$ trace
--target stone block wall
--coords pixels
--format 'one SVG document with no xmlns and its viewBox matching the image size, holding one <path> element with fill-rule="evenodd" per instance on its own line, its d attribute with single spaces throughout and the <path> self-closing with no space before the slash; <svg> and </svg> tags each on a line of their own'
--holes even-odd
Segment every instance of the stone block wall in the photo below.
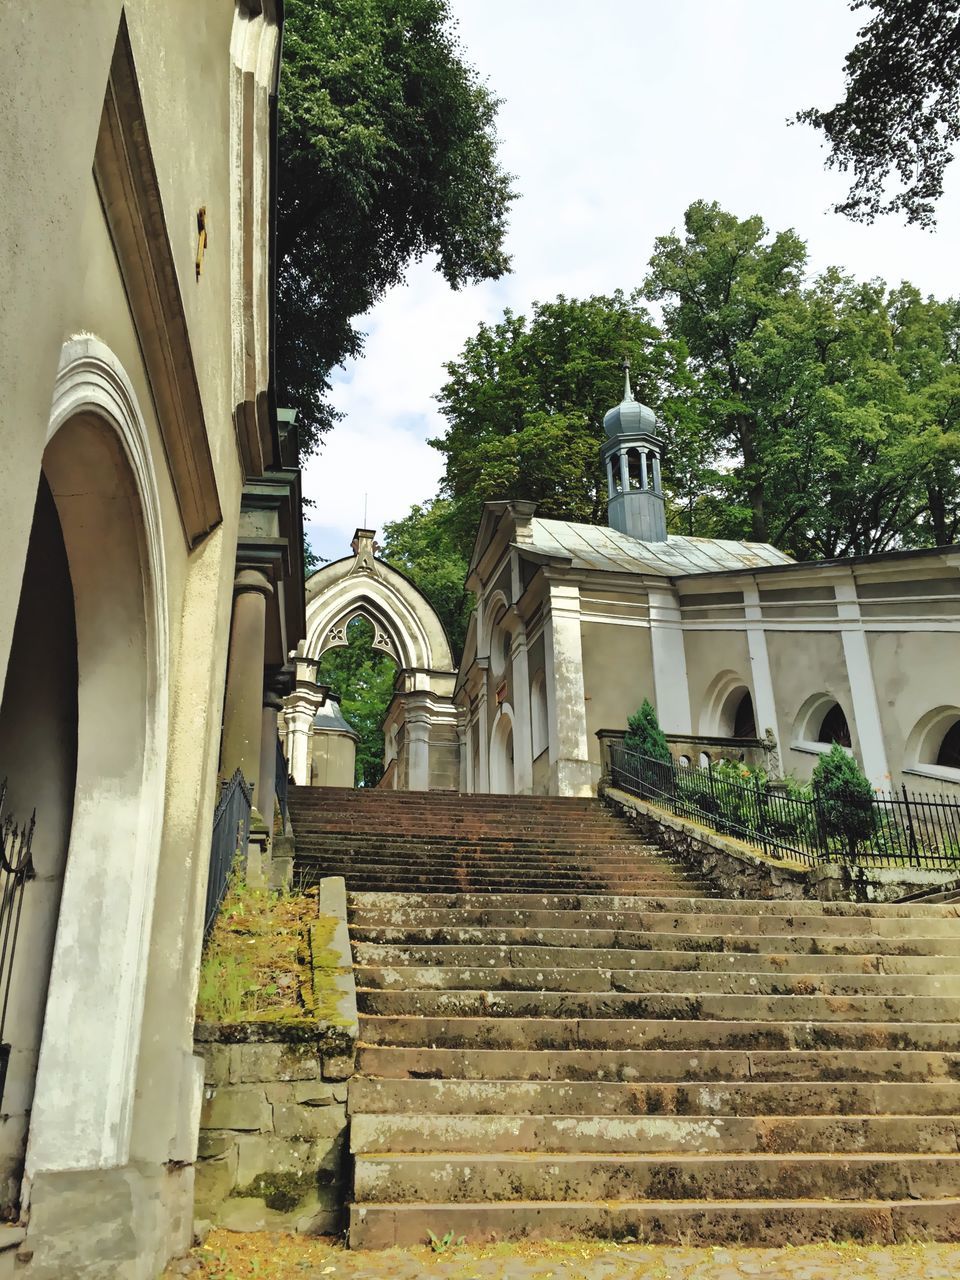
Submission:
<svg viewBox="0 0 960 1280">
<path fill-rule="evenodd" d="M 900 867 L 866 867 L 847 861 L 827 862 L 809 866 L 789 860 L 772 858 L 731 837 L 719 834 L 691 819 L 682 818 L 609 785 L 602 785 L 599 792 L 607 804 L 640 832 L 643 837 L 656 843 L 697 877 L 711 881 L 722 898 L 880 902 L 893 902 L 907 895 L 949 886 L 956 878 L 956 872 Z"/>
<path fill-rule="evenodd" d="M 228 1024 L 196 1024 L 195 1052 L 204 1059 L 205 1071 L 195 1188 L 195 1217 L 240 1230 L 268 1229 L 313 1234 L 336 1232 L 341 1228 L 347 1187 L 347 1082 L 354 1069 L 358 1024 L 343 879 L 335 876 L 320 881 L 317 920 L 308 930 L 310 981 L 303 993 L 307 1004 L 304 1018 L 287 1022 L 251 1021 Z"/>
<path fill-rule="evenodd" d="M 353 1049 L 338 1028 L 304 1040 L 279 1038 L 282 1033 L 268 1024 L 248 1024 L 243 1027 L 197 1027 L 196 1044 L 206 1066 L 195 1189 L 196 1217 L 239 1229 L 277 1229 L 312 1234 L 334 1232 L 340 1229 L 345 1188 L 347 1144 L 347 1082 L 353 1067 Z M 258 1038 L 238 1043 L 234 1038 L 240 1030 L 255 1030 Z"/>
</svg>

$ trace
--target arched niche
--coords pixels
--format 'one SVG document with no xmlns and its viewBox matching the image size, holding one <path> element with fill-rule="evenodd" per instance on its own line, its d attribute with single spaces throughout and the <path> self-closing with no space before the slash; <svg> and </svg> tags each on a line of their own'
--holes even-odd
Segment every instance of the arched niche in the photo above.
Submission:
<svg viewBox="0 0 960 1280">
<path fill-rule="evenodd" d="M 738 712 L 740 717 L 740 727 L 743 727 L 743 712 L 746 708 L 745 699 L 750 699 L 749 708 L 753 708 L 752 694 L 748 683 L 737 671 L 725 670 L 717 674 L 708 686 L 703 698 L 699 720 L 699 734 L 718 737 L 756 736 L 755 723 L 753 734 L 737 734 Z"/>
<path fill-rule="evenodd" d="M 928 711 L 920 718 L 907 738 L 905 749 L 905 768 L 949 781 L 960 782 L 960 707 L 952 704 L 944 704 Z"/>
<path fill-rule="evenodd" d="M 850 751 L 852 747 L 852 739 L 850 721 L 844 709 L 835 696 L 828 692 L 822 691 L 807 698 L 801 706 L 794 720 L 792 745 L 799 750 L 823 753 L 829 750 L 835 743 Z"/>
<path fill-rule="evenodd" d="M 503 703 L 499 708 L 492 727 L 490 743 L 490 790 L 494 793 L 513 795 L 515 789 L 513 712 L 508 703 Z"/>
<path fill-rule="evenodd" d="M 84 337 L 65 344 L 56 383 L 43 470 L 60 526 L 72 590 L 77 663 L 76 768 L 65 872 L 46 1005 L 27 1151 L 26 1172 L 120 1166 L 128 1161 L 136 1072 L 163 811 L 167 747 L 168 613 L 160 503 L 146 428 L 130 381 L 116 357 L 96 338 Z"/>
</svg>

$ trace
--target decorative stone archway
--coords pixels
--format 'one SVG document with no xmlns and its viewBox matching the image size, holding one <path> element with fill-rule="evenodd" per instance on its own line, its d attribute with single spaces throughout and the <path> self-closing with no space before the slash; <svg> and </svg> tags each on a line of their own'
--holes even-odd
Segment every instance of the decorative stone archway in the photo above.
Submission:
<svg viewBox="0 0 960 1280">
<path fill-rule="evenodd" d="M 347 628 L 356 618 L 363 618 L 374 627 L 374 648 L 387 654 L 399 668 L 395 690 L 384 724 L 387 747 L 386 771 L 381 785 L 405 790 L 456 789 L 459 782 L 459 746 L 452 694 L 456 675 L 450 645 L 439 617 L 425 596 L 400 572 L 377 557 L 375 530 L 358 529 L 352 542 L 353 555 L 328 564 L 311 576 L 306 585 L 306 638 L 297 653 L 297 686 L 286 703 L 287 753 L 295 783 L 308 785 L 308 743 L 313 719 L 323 702 L 324 692 L 316 682 L 317 665 L 325 652 L 348 644 Z"/>
</svg>

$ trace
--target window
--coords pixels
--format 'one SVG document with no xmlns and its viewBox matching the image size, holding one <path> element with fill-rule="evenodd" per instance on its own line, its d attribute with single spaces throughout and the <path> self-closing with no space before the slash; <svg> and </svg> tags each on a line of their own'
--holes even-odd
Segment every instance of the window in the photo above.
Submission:
<svg viewBox="0 0 960 1280">
<path fill-rule="evenodd" d="M 849 748 L 852 746 L 850 730 L 845 714 L 838 703 L 834 703 L 827 711 L 822 720 L 816 741 L 826 744 L 837 744 Z"/>
</svg>

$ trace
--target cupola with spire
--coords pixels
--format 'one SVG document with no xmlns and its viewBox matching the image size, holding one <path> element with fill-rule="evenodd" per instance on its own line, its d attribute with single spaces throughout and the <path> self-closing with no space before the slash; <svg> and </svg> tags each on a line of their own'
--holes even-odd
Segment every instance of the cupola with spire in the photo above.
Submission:
<svg viewBox="0 0 960 1280">
<path fill-rule="evenodd" d="M 624 360 L 625 383 L 623 401 L 605 414 L 603 426 L 608 438 L 601 451 L 608 483 L 608 524 L 616 530 L 645 542 L 661 542 L 667 539 L 665 508 L 661 484 L 660 455 L 662 444 L 656 433 L 657 421 L 654 411 L 636 400 L 631 389 L 629 361 Z"/>
</svg>

